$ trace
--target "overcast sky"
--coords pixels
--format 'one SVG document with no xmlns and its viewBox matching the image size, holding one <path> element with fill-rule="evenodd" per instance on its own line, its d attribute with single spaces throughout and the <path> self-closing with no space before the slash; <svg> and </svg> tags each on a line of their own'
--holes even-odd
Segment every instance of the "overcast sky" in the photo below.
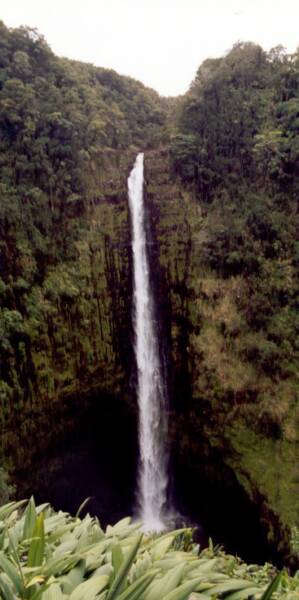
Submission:
<svg viewBox="0 0 299 600">
<path fill-rule="evenodd" d="M 282 43 L 291 53 L 299 44 L 299 0 L 84 0 L 0 0 L 0 17 L 9 28 L 23 24 L 38 28 L 56 54 L 93 63 L 97 65 L 114 69 L 120 73 L 139 79 L 164 95 L 176 95 L 185 92 L 193 78 L 200 63 L 206 58 L 222 55 L 238 40 L 257 42 L 267 49 Z"/>
</svg>

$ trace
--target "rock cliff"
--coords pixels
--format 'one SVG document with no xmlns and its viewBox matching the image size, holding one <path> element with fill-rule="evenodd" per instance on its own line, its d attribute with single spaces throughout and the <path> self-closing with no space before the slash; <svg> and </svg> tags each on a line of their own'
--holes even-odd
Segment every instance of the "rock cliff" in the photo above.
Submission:
<svg viewBox="0 0 299 600">
<path fill-rule="evenodd" d="M 223 279 L 213 269 L 203 266 L 202 251 L 208 235 L 207 228 L 209 213 L 192 194 L 192 190 L 186 191 L 170 175 L 168 151 L 162 151 L 147 154 L 145 163 L 146 171 L 146 196 L 152 236 L 152 263 L 157 274 L 157 293 L 164 322 L 170 368 L 171 426 L 176 461 L 185 485 L 192 481 L 193 508 L 201 504 L 205 485 L 214 487 L 214 516 L 219 510 L 221 519 L 225 520 L 225 504 L 231 504 L 232 513 L 237 507 L 233 502 L 244 501 L 243 524 L 250 521 L 250 509 L 255 508 L 263 538 L 272 544 L 273 553 L 286 556 L 289 551 L 289 528 L 298 518 L 298 439 L 292 423 L 293 411 L 291 401 L 284 417 L 283 435 L 277 435 L 270 416 L 265 415 L 263 403 L 264 383 L 253 364 L 241 358 L 237 348 L 242 338 L 239 326 L 241 315 L 237 307 L 247 282 L 241 275 Z M 289 395 L 293 393 L 285 384 L 280 402 L 287 403 Z"/>
</svg>

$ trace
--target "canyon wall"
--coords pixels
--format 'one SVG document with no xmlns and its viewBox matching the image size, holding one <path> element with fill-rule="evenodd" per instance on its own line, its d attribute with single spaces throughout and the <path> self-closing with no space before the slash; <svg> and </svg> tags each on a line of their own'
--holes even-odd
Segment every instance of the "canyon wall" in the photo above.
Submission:
<svg viewBox="0 0 299 600">
<path fill-rule="evenodd" d="M 246 278 L 240 275 L 224 278 L 203 264 L 202 253 L 208 234 L 207 225 L 209 214 L 190 191 L 185 191 L 171 175 L 168 151 L 162 151 L 147 154 L 145 163 L 147 184 L 146 195 L 153 239 L 152 261 L 157 278 L 156 285 L 168 343 L 168 359 L 170 367 L 171 425 L 174 455 L 183 472 L 188 472 L 193 484 L 193 491 L 199 502 L 207 482 L 214 485 L 218 498 L 214 502 L 221 514 L 227 489 L 234 489 L 237 497 L 240 492 L 252 506 L 257 506 L 261 530 L 278 554 L 286 556 L 289 551 L 289 526 L 298 522 L 298 434 L 294 409 L 296 402 L 296 392 L 288 382 L 278 384 L 262 377 L 253 363 L 245 360 L 239 349 L 244 335 L 240 323 L 242 316 L 239 307 L 246 285 Z M 282 425 L 278 433 L 276 427 L 276 413 L 271 413 L 269 401 L 265 411 L 265 386 L 271 394 L 275 410 L 281 413 Z M 248 517 L 245 512 L 242 517 L 244 523 Z"/>
<path fill-rule="evenodd" d="M 35 285 L 30 291 L 17 289 L 15 282 L 5 288 L 5 294 L 10 296 L 10 306 L 20 309 L 7 311 L 7 335 L 10 345 L 6 355 L 6 381 L 2 382 L 1 439 L 2 452 L 13 471 L 29 469 L 33 456 L 39 456 L 62 436 L 75 427 L 88 405 L 87 397 L 94 391 L 124 398 L 129 388 L 132 361 L 131 328 L 131 260 L 127 197 L 127 175 L 136 154 L 111 152 L 100 155 L 91 165 L 89 177 L 95 187 L 85 220 L 81 226 L 79 239 L 74 243 L 75 253 L 71 259 L 46 268 L 46 273 L 41 285 Z M 76 213 L 69 227 L 76 227 Z M 22 265 L 18 265 L 20 278 L 22 274 Z"/>
<path fill-rule="evenodd" d="M 186 191 L 170 174 L 168 150 L 146 152 L 145 163 L 145 193 L 153 284 L 157 298 L 161 339 L 165 340 L 164 352 L 168 366 L 170 398 L 170 436 L 174 471 L 179 473 L 193 499 L 194 515 L 205 485 L 216 495 L 212 516 L 219 508 L 222 521 L 226 519 L 225 506 L 231 496 L 256 511 L 263 537 L 275 550 L 272 556 L 289 556 L 290 527 L 298 516 L 298 446 L 292 422 L 291 404 L 284 414 L 283 435 L 277 435 L 271 419 L 267 420 L 262 408 L 260 382 L 252 364 L 241 361 L 237 351 L 239 318 L 238 302 L 244 291 L 245 280 L 240 276 L 223 279 L 202 265 L 202 249 L 207 236 L 207 213 L 190 191 Z M 92 402 L 101 403 L 101 397 L 110 396 L 127 405 L 129 412 L 136 412 L 132 382 L 135 370 L 132 345 L 131 300 L 132 293 L 130 231 L 127 198 L 127 177 L 136 154 L 111 151 L 100 156 L 90 164 L 89 178 L 94 187 L 85 221 L 75 246 L 76 254 L 72 259 L 47 269 L 42 285 L 33 287 L 28 296 L 26 290 L 6 289 L 5 293 L 21 297 L 26 310 L 10 328 L 12 350 L 7 357 L 9 379 L 2 391 L 2 451 L 16 478 L 22 480 L 30 465 L 76 428 Z"/>
</svg>

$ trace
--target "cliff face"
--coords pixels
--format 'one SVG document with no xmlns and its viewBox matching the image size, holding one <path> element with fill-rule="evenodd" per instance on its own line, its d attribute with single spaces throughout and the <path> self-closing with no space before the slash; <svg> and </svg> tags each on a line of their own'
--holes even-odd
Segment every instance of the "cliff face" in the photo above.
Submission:
<svg viewBox="0 0 299 600">
<path fill-rule="evenodd" d="M 145 198 L 149 229 L 151 262 L 161 333 L 168 365 L 170 400 L 170 434 L 175 475 L 178 481 L 176 495 L 195 518 L 207 511 L 207 522 L 211 532 L 225 521 L 228 513 L 241 512 L 240 529 L 248 521 L 246 536 L 260 536 L 261 544 L 272 543 L 274 558 L 289 555 L 289 528 L 298 518 L 297 439 L 292 423 L 292 403 L 287 404 L 291 391 L 285 386 L 283 435 L 277 435 L 271 419 L 267 419 L 263 411 L 263 382 L 252 364 L 240 359 L 238 352 L 240 314 L 238 307 L 246 283 L 241 276 L 223 279 L 202 265 L 203 246 L 207 238 L 208 214 L 191 192 L 183 189 L 170 175 L 167 150 L 146 152 L 145 161 Z M 81 222 L 75 257 L 46 269 L 43 281 L 28 292 L 7 286 L 5 293 L 10 295 L 10 307 L 26 306 L 17 328 L 10 324 L 11 351 L 7 354 L 8 381 L 2 392 L 2 451 L 21 481 L 33 459 L 38 466 L 40 458 L 60 440 L 76 430 L 92 404 L 110 396 L 127 405 L 130 410 L 134 406 L 130 385 L 134 371 L 131 318 L 131 264 L 130 231 L 127 198 L 127 178 L 136 154 L 107 151 L 90 164 L 89 180 L 94 187 L 85 221 Z M 223 536 L 235 543 L 233 534 Z M 251 531 L 259 522 L 259 532 Z M 73 228 L 78 219 L 74 213 Z M 230 344 L 226 332 L 231 331 Z M 97 415 L 102 415 L 98 405 Z"/>
<path fill-rule="evenodd" d="M 1 441 L 3 454 L 16 471 L 28 468 L 33 457 L 39 455 L 60 437 L 75 427 L 88 404 L 87 396 L 93 392 L 125 396 L 129 384 L 132 359 L 131 336 L 131 318 L 130 239 L 127 202 L 127 178 L 134 156 L 111 151 L 99 156 L 91 165 L 90 179 L 101 194 L 94 194 L 75 246 L 75 254 L 72 259 L 47 267 L 42 283 L 33 287 L 29 292 L 25 289 L 20 293 L 13 284 L 6 286 L 5 294 L 10 296 L 10 306 L 20 309 L 7 312 L 7 332 L 11 345 L 6 356 L 6 383 L 2 382 Z M 75 215 L 70 227 L 75 227 L 76 219 Z M 17 326 L 12 320 L 13 315 L 17 320 Z"/>
<path fill-rule="evenodd" d="M 205 481 L 214 486 L 220 513 L 228 490 L 233 489 L 236 497 L 240 493 L 248 504 L 257 508 L 261 531 L 278 553 L 285 556 L 288 552 L 288 526 L 298 522 L 298 443 L 294 410 L 297 395 L 289 382 L 279 383 L 262 377 L 255 365 L 244 357 L 239 351 L 244 335 L 240 322 L 243 318 L 239 308 L 246 286 L 246 279 L 240 275 L 223 279 L 214 271 L 202 265 L 202 251 L 208 235 L 207 226 L 209 214 L 191 194 L 176 184 L 170 175 L 167 151 L 147 154 L 145 162 L 147 183 L 146 194 L 153 238 L 152 264 L 159 275 L 157 295 L 166 325 L 170 368 L 170 390 L 172 401 L 171 427 L 177 464 L 192 479 L 192 491 L 200 503 Z M 276 410 L 281 412 L 282 425 L 279 434 L 274 426 L 276 416 L 265 410 L 265 392 L 267 388 L 277 401 Z"/>
<path fill-rule="evenodd" d="M 165 354 L 168 364 L 170 399 L 170 430 L 173 449 L 173 465 L 178 481 L 177 495 L 186 501 L 186 494 L 193 498 L 188 507 L 196 518 L 207 487 L 211 496 L 203 505 L 214 503 L 212 521 L 220 509 L 220 521 L 226 521 L 226 508 L 232 512 L 242 502 L 244 511 L 255 511 L 264 542 L 268 539 L 277 549 L 273 554 L 288 555 L 289 526 L 298 518 L 297 440 L 292 421 L 292 390 L 285 385 L 281 403 L 285 406 L 283 434 L 278 436 L 270 416 L 268 421 L 263 409 L 264 382 L 251 363 L 241 360 L 237 350 L 240 339 L 240 312 L 237 307 L 247 282 L 240 276 L 223 279 L 202 265 L 203 246 L 207 238 L 207 222 L 209 215 L 196 199 L 170 176 L 167 150 L 146 152 L 145 161 L 145 199 L 148 216 L 152 272 L 160 319 L 161 339 L 165 340 Z M 28 292 L 9 285 L 4 292 L 10 295 L 10 307 L 27 307 L 18 315 L 19 324 L 8 323 L 12 350 L 7 355 L 7 382 L 2 391 L 2 451 L 19 477 L 35 461 L 69 433 L 75 430 L 93 402 L 109 395 L 132 408 L 132 395 L 129 388 L 134 370 L 131 319 L 131 264 L 130 231 L 127 198 L 127 178 L 136 154 L 107 151 L 90 164 L 89 180 L 94 187 L 85 221 L 81 222 L 75 257 L 46 269 L 43 281 Z M 75 226 L 77 219 L 75 213 L 71 226 Z"/>
<path fill-rule="evenodd" d="M 86 398 L 92 392 L 126 396 L 131 370 L 131 323 L 130 242 L 127 203 L 127 178 L 139 145 L 150 146 L 157 142 L 165 125 L 167 105 L 156 93 L 131 78 L 120 76 L 114 71 L 56 57 L 42 36 L 28 28 L 9 29 L 0 20 L 0 168 L 1 172 L 0 195 L 0 428 L 1 434 L 0 463 L 16 471 L 29 467 L 31 459 L 47 449 L 61 435 L 73 430 L 90 401 Z"/>
</svg>

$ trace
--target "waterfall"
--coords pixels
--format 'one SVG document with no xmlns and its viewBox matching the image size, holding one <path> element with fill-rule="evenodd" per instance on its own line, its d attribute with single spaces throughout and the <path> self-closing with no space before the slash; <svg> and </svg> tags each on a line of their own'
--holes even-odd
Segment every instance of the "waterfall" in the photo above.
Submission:
<svg viewBox="0 0 299 600">
<path fill-rule="evenodd" d="M 165 528 L 164 513 L 166 504 L 167 482 L 167 463 L 165 443 L 167 428 L 166 401 L 165 383 L 163 379 L 157 335 L 157 328 L 154 315 L 154 299 L 151 292 L 144 217 L 143 186 L 143 154 L 139 153 L 134 166 L 128 180 L 129 204 L 132 227 L 133 264 L 134 276 L 134 312 L 135 352 L 138 374 L 137 393 L 139 412 L 139 443 L 140 455 L 138 477 L 138 499 L 139 511 L 145 531 L 160 531 Z"/>
</svg>

